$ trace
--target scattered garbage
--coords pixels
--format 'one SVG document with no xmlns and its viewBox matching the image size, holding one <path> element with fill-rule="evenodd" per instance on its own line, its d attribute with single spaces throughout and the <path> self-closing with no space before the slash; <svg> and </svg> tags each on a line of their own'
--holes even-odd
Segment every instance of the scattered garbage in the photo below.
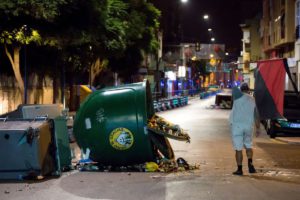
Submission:
<svg viewBox="0 0 300 200">
<path fill-rule="evenodd" d="M 142 164 L 139 164 L 123 166 L 102 165 L 101 163 L 95 162 L 90 159 L 82 159 L 77 162 L 75 168 L 76 169 L 82 172 L 87 171 L 111 172 L 155 172 L 170 173 L 187 171 L 196 170 L 200 168 L 200 164 L 192 164 L 194 165 L 189 164 L 186 160 L 181 157 L 174 159 L 160 158 L 162 159 L 155 161 L 157 162 L 146 162 Z"/>
<path fill-rule="evenodd" d="M 207 106 L 204 108 L 209 109 L 220 109 L 220 107 L 214 104 L 212 105 Z"/>
<path fill-rule="evenodd" d="M 157 163 L 153 162 L 146 162 L 145 165 L 145 171 L 148 172 L 155 172 L 159 170 L 159 165 Z"/>
<path fill-rule="evenodd" d="M 163 118 L 156 115 L 152 115 L 154 116 L 148 121 L 148 127 L 147 125 L 148 130 L 152 131 L 153 132 L 164 136 L 172 139 L 179 140 L 183 141 L 190 142 L 190 136 L 182 129 L 181 129 L 179 125 L 171 124 L 173 123 L 169 122 Z"/>
<path fill-rule="evenodd" d="M 220 108 L 227 109 L 231 109 L 232 105 L 232 103 L 233 102 L 229 101 L 222 100 L 220 104 Z"/>
<path fill-rule="evenodd" d="M 187 163 L 184 159 L 180 157 L 176 161 L 174 160 L 170 160 L 162 159 L 160 162 L 159 166 L 160 172 L 168 172 L 166 173 L 175 172 L 180 172 L 185 171 L 196 170 L 200 168 L 200 165 L 198 164 L 191 165 Z"/>
</svg>

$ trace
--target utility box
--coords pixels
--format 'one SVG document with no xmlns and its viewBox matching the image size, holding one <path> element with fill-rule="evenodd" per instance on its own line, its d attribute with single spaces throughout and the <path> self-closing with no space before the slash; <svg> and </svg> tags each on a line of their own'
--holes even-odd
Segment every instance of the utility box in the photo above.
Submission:
<svg viewBox="0 0 300 200">
<path fill-rule="evenodd" d="M 67 120 L 65 116 L 62 116 L 62 112 L 63 108 L 61 104 L 25 104 L 19 105 L 16 110 L 6 114 L 0 116 L 3 120 L 10 121 L 12 128 L 14 123 L 23 123 L 31 121 L 35 121 L 35 119 L 43 118 L 47 118 L 52 125 L 51 128 L 51 132 L 53 143 L 52 147 L 54 152 L 53 156 L 56 160 L 56 168 L 58 173 L 71 168 L 71 152 L 69 143 L 69 139 L 67 125 Z M 18 148 L 14 147 L 12 143 L 10 148 Z M 19 156 L 28 156 L 26 155 L 20 154 Z M 25 151 L 24 154 L 28 154 Z M 2 131 L 1 126 L 0 131 Z"/>
<path fill-rule="evenodd" d="M 148 119 L 154 115 L 154 111 L 149 82 L 145 81 L 144 82 L 110 88 L 106 88 L 96 91 L 89 95 L 85 101 L 81 105 L 76 115 L 74 123 L 74 133 L 77 142 L 83 153 L 88 154 L 90 159 L 105 165 L 127 165 L 146 162 L 147 161 L 154 161 L 156 157 L 154 152 L 153 147 L 147 128 Z"/>
<path fill-rule="evenodd" d="M 8 121 L 0 120 L 0 179 L 22 179 L 28 177 L 44 176 L 52 173 L 56 171 L 55 160 L 53 154 L 54 149 L 52 144 L 51 123 L 48 121 L 31 121 L 27 120 L 13 121 Z"/>
</svg>

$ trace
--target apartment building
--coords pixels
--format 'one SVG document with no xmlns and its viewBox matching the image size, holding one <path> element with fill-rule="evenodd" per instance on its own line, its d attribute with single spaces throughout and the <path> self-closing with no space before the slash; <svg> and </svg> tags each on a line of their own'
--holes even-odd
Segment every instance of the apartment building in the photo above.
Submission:
<svg viewBox="0 0 300 200">
<path fill-rule="evenodd" d="M 295 42 L 295 0 L 263 0 L 263 14 L 261 22 L 262 44 L 264 56 L 266 59 L 273 58 L 294 58 L 295 56 L 294 46 Z"/>
<path fill-rule="evenodd" d="M 287 58 L 292 76 L 293 80 L 297 83 L 299 88 L 300 84 L 299 80 L 300 80 L 300 37 L 299 29 L 300 25 L 300 0 L 263 0 L 263 10 L 262 17 L 260 23 L 260 29 L 259 36 L 261 39 L 261 55 L 262 59 L 283 58 Z M 288 78 L 286 78 L 285 90 L 292 90 L 293 88 Z"/>
<path fill-rule="evenodd" d="M 261 43 L 260 30 L 260 15 L 257 15 L 255 18 L 246 20 L 245 24 L 241 24 L 240 26 L 243 32 L 242 47 L 242 61 L 241 68 L 243 76 L 244 81 L 248 83 L 251 89 L 254 89 L 254 71 L 256 67 L 256 61 L 262 59 Z"/>
</svg>

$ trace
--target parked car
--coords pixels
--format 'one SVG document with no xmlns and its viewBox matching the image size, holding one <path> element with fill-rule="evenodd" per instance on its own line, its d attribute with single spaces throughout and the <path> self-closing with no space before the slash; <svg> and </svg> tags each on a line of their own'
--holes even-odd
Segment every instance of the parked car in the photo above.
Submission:
<svg viewBox="0 0 300 200">
<path fill-rule="evenodd" d="M 300 97 L 299 95 L 298 97 L 296 93 L 290 91 L 286 91 L 284 97 L 284 118 L 269 120 L 264 121 L 263 123 L 265 126 L 267 133 L 271 138 L 275 138 L 278 134 L 286 134 L 284 133 L 292 134 L 296 134 L 300 135 Z"/>
</svg>

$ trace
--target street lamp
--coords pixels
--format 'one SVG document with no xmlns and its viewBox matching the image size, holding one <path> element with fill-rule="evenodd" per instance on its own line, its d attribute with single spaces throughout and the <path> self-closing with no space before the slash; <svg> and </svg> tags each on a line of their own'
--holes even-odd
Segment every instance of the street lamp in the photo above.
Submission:
<svg viewBox="0 0 300 200">
<path fill-rule="evenodd" d="M 187 3 L 189 1 L 187 0 L 181 0 L 182 3 Z"/>
<path fill-rule="evenodd" d="M 204 16 L 203 14 L 203 19 L 206 20 L 210 19 L 209 18 L 209 15 L 205 14 Z"/>
<path fill-rule="evenodd" d="M 215 40 L 215 38 L 211 38 L 211 41 L 214 42 Z"/>
</svg>

